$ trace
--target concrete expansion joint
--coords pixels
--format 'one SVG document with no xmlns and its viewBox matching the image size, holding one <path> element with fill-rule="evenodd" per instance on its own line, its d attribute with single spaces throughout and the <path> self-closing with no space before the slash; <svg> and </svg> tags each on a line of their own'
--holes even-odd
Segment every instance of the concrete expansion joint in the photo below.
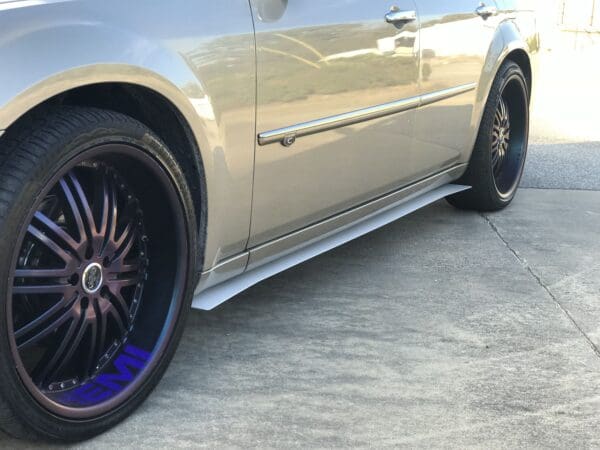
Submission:
<svg viewBox="0 0 600 450">
<path fill-rule="evenodd" d="M 587 342 L 592 349 L 596 356 L 600 357 L 600 350 L 598 347 L 576 321 L 569 311 L 562 304 L 549 288 L 543 281 L 540 275 L 535 272 L 525 259 L 521 257 L 517 251 L 512 247 L 506 238 L 501 233 L 497 226 L 496 226 L 488 215 L 480 213 L 481 217 L 485 220 L 492 230 L 501 241 L 541 288 L 545 290 L 548 295 L 552 300 L 560 309 L 579 332 Z"/>
</svg>

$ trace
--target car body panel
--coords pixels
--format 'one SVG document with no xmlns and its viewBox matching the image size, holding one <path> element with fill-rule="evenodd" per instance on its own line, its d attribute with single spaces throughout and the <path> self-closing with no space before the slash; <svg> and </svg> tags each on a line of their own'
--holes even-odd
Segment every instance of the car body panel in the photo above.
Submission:
<svg viewBox="0 0 600 450">
<path fill-rule="evenodd" d="M 475 13 L 478 3 L 471 0 L 455 0 L 451 2 L 441 2 L 437 0 L 418 0 L 420 28 L 419 38 L 421 50 L 420 87 L 422 93 L 432 92 L 470 83 L 479 84 L 487 52 L 499 20 L 498 16 L 483 19 Z M 463 162 L 472 150 L 469 145 L 477 131 L 472 122 L 477 91 L 471 91 L 461 95 L 421 108 L 416 112 L 415 125 L 415 150 L 414 159 L 421 161 L 419 167 L 422 171 L 417 176 L 425 176 L 457 162 Z M 436 125 L 433 133 L 432 124 Z"/>
<path fill-rule="evenodd" d="M 258 89 L 257 94 L 257 131 L 261 133 L 418 96 L 418 74 L 417 23 L 408 23 L 400 29 L 382 20 L 390 6 L 388 0 L 335 0 L 317 3 L 306 0 L 285 2 L 253 0 L 256 29 Z M 406 184 L 411 176 L 412 131 L 414 110 L 410 109 L 398 114 L 324 131 L 297 139 L 289 149 L 276 142 L 257 147 L 254 186 L 253 215 L 250 239 L 251 248 L 327 218 Z M 282 9 L 278 15 L 268 14 L 268 21 L 260 17 L 261 4 L 265 8 Z M 401 0 L 395 3 L 403 10 L 417 10 L 413 0 Z"/>
<path fill-rule="evenodd" d="M 402 188 L 325 220 L 252 249 L 248 265 L 248 270 L 254 269 L 278 259 L 285 255 L 300 251 L 308 243 L 312 243 L 355 224 L 359 222 L 366 217 L 393 206 L 399 206 L 405 203 L 409 203 L 413 198 L 423 195 L 442 186 L 450 183 L 456 179 L 458 174 L 464 171 L 464 165 L 458 165 L 451 168 Z"/>
<path fill-rule="evenodd" d="M 514 8 L 515 1 L 510 0 L 499 1 L 499 23 L 496 29 L 487 53 L 480 79 L 473 109 L 472 122 L 472 130 L 478 130 L 482 119 L 484 109 L 494 80 L 500 68 L 509 56 L 515 52 L 523 52 L 527 57 L 534 79 L 537 71 L 540 42 L 534 12 L 529 10 L 517 11 Z M 461 162 L 468 162 L 478 133 L 474 133 L 471 142 L 467 143 L 468 152 L 462 155 Z"/>
<path fill-rule="evenodd" d="M 518 10 L 514 1 L 498 1 L 499 13 L 493 20 L 493 28 L 487 44 L 487 49 L 483 58 L 479 52 L 477 64 L 481 66 L 481 70 L 477 77 L 476 91 L 464 95 L 470 96 L 471 108 L 469 132 L 463 137 L 464 145 L 454 166 L 448 171 L 440 171 L 444 174 L 451 173 L 451 179 L 458 179 L 465 171 L 473 149 L 485 105 L 494 79 L 501 65 L 513 51 L 522 51 L 526 53 L 531 63 L 534 75 L 539 47 L 539 38 L 535 24 L 535 18 L 530 10 Z M 250 249 L 249 270 L 256 270 L 263 265 L 272 264 L 281 258 L 301 252 L 305 245 L 317 236 L 324 236 L 335 231 L 351 225 L 354 214 L 361 206 L 343 213 L 270 242 Z M 196 304 L 202 306 L 206 297 L 202 296 L 203 291 L 215 285 L 206 272 L 203 276 L 197 289 L 198 297 Z M 228 272 L 226 263 L 218 269 L 219 275 L 213 279 L 222 282 L 225 290 L 229 287 L 229 283 L 235 284 L 235 280 L 230 280 L 224 274 Z M 416 189 L 415 195 L 423 195 L 432 189 L 436 189 L 435 184 L 417 183 L 412 184 Z M 432 132 L 445 125 L 439 121 L 434 121 L 435 127 L 427 128 Z M 399 195 L 398 200 L 402 202 L 401 189 L 396 192 L 382 198 L 391 198 L 395 195 Z M 459 101 L 464 104 L 464 98 L 452 98 L 448 103 Z M 372 206 L 377 204 L 378 198 L 366 204 Z"/>
<path fill-rule="evenodd" d="M 425 189 L 418 183 L 412 187 L 391 195 L 351 212 L 349 216 L 357 216 L 357 220 L 352 221 L 350 217 L 345 218 L 341 217 L 332 220 L 341 220 L 347 224 L 341 227 L 331 224 L 331 232 L 322 234 L 321 225 L 294 236 L 300 243 L 297 248 L 283 252 L 277 257 L 254 267 L 249 267 L 245 273 L 215 286 L 203 290 L 196 295 L 193 302 L 194 309 L 211 310 L 246 289 L 263 280 L 379 228 L 445 197 L 461 192 L 471 187 L 447 183 L 455 175 L 449 171 L 424 182 L 429 188 Z M 289 242 L 276 242 L 268 246 L 282 243 L 287 250 Z M 311 240 L 307 234 L 315 236 Z"/>
<path fill-rule="evenodd" d="M 332 235 L 393 204 L 397 207 L 460 177 L 468 163 L 491 86 L 501 63 L 515 51 L 524 52 L 534 65 L 539 43 L 533 13 L 519 1 L 497 0 L 499 14 L 484 21 L 474 13 L 478 1 L 437 2 L 426 0 L 403 0 L 396 3 L 404 9 L 415 8 L 419 15 L 414 23 L 397 30 L 382 19 L 391 4 L 381 1 L 336 0 L 320 6 L 306 0 L 231 0 L 203 2 L 148 0 L 142 10 L 134 0 L 87 0 L 31 1 L 0 1 L 0 133 L 37 105 L 68 90 L 97 83 L 126 83 L 142 86 L 163 96 L 181 115 L 193 133 L 205 173 L 208 210 L 204 264 L 196 293 L 233 281 L 247 270 L 253 271 L 298 252 L 321 237 Z M 334 117 L 335 127 L 301 137 L 289 148 L 277 142 L 259 146 L 258 134 Z M 372 108 L 396 108 L 383 115 L 376 114 L 345 124 L 343 115 Z M 464 28 L 481 41 L 466 49 L 452 31 Z M 473 86 L 458 95 L 443 97 L 444 90 Z M 266 15 L 274 4 L 282 10 L 270 17 Z"/>
<path fill-rule="evenodd" d="M 332 217 L 250 249 L 242 254 L 227 260 L 210 270 L 203 272 L 195 292 L 199 298 L 205 299 L 204 291 L 214 287 L 217 294 L 206 294 L 212 299 L 207 301 L 212 305 L 214 301 L 213 295 L 220 299 L 215 305 L 221 304 L 223 294 L 237 289 L 237 276 L 246 278 L 243 274 L 239 274 L 239 264 L 245 264 L 246 272 L 256 270 L 265 265 L 273 264 L 278 268 L 277 261 L 287 257 L 295 261 L 294 254 L 302 254 L 306 246 L 314 244 L 321 240 L 334 236 L 341 232 L 346 228 L 355 226 L 368 217 L 388 208 L 402 208 L 413 200 L 454 181 L 462 175 L 466 169 L 467 164 L 458 164 L 447 169 L 392 192 L 350 209 Z M 251 282 L 248 286 L 260 281 L 250 277 Z M 198 300 L 197 304 L 205 305 L 204 300 Z M 460 187 L 459 190 L 463 190 L 467 187 Z"/>
<path fill-rule="evenodd" d="M 253 25 L 248 2 L 244 0 L 225 0 L 215 4 L 208 2 L 201 9 L 193 2 L 176 0 L 166 3 L 159 1 L 146 1 L 141 15 L 138 2 L 130 0 L 86 0 L 54 3 L 20 1 L 0 4 L 0 56 L 2 63 L 0 74 L 0 129 L 5 129 L 30 109 L 57 94 L 76 87 L 105 82 L 130 83 L 146 87 L 160 94 L 175 106 L 188 123 L 197 141 L 205 171 L 208 200 L 208 218 L 204 268 L 210 268 L 227 258 L 243 252 L 246 247 L 250 222 L 255 130 L 255 86 Z M 226 23 L 222 19 L 222 7 L 230 11 Z"/>
</svg>

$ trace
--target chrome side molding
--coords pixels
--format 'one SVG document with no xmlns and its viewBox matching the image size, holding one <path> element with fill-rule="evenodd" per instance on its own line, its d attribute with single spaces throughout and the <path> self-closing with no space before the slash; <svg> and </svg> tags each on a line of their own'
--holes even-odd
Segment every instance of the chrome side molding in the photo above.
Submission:
<svg viewBox="0 0 600 450">
<path fill-rule="evenodd" d="M 474 90 L 478 84 L 472 83 L 418 96 L 383 104 L 323 118 L 258 134 L 258 144 L 262 146 L 278 142 L 287 147 L 293 144 L 297 138 L 335 129 L 383 117 L 396 114 L 447 99 Z"/>
<path fill-rule="evenodd" d="M 477 85 L 476 83 L 471 83 L 469 84 L 463 85 L 438 91 L 431 93 L 425 94 L 420 97 L 420 102 L 419 106 L 425 106 L 441 101 L 466 93 L 472 91 L 476 89 Z"/>
<path fill-rule="evenodd" d="M 193 308 L 203 310 L 211 310 L 250 287 L 283 271 L 386 225 L 423 207 L 450 195 L 469 189 L 469 186 L 447 184 L 399 203 L 396 205 L 367 217 L 351 226 L 331 235 L 325 237 L 280 258 L 250 270 L 229 280 L 200 292 L 195 296 L 192 304 Z"/>
</svg>

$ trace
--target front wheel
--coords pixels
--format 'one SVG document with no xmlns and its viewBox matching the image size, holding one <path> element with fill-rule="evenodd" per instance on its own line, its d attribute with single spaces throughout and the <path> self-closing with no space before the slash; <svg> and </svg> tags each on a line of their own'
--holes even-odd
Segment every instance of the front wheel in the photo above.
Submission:
<svg viewBox="0 0 600 450">
<path fill-rule="evenodd" d="M 61 108 L 8 131 L 0 143 L 0 394 L 0 428 L 17 437 L 38 437 L 73 441 L 91 437 L 118 423 L 135 409 L 159 381 L 176 348 L 191 301 L 196 226 L 190 196 L 181 171 L 164 144 L 143 125 L 126 116 L 108 111 L 84 108 Z"/>
<path fill-rule="evenodd" d="M 448 197 L 448 201 L 457 208 L 484 211 L 494 211 L 502 209 L 509 205 L 515 196 L 522 176 L 528 147 L 529 114 L 529 95 L 527 82 L 521 69 L 515 62 L 507 61 L 502 65 L 494 82 L 486 105 L 476 143 L 466 172 L 458 183 L 470 185 L 471 189 Z"/>
</svg>

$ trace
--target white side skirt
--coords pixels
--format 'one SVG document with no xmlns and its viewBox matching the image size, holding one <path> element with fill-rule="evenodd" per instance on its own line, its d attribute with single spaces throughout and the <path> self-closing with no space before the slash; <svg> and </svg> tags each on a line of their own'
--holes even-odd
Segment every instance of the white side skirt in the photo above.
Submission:
<svg viewBox="0 0 600 450">
<path fill-rule="evenodd" d="M 193 308 L 203 310 L 211 310 L 243 291 L 261 281 L 357 238 L 392 222 L 447 196 L 469 189 L 469 186 L 450 184 L 433 190 L 380 212 L 371 215 L 352 225 L 294 252 L 249 271 L 197 294 L 193 301 Z"/>
</svg>

